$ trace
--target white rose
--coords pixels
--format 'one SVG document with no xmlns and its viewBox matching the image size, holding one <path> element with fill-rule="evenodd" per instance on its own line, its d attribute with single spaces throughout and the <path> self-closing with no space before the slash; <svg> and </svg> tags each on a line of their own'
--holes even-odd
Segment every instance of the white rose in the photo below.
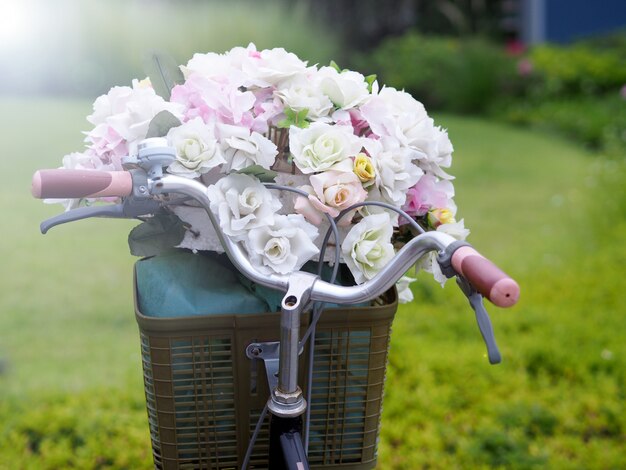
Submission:
<svg viewBox="0 0 626 470">
<path fill-rule="evenodd" d="M 296 166 L 305 174 L 323 171 L 330 169 L 351 172 L 353 167 L 350 158 L 356 155 L 362 148 L 358 138 L 353 134 L 350 126 L 331 125 L 319 122 L 314 122 L 307 128 L 301 129 L 291 125 L 289 136 L 289 142 L 290 150 L 293 155 Z"/>
<path fill-rule="evenodd" d="M 224 167 L 224 172 L 228 172 L 234 170 L 240 170 L 253 165 L 259 165 L 268 170 L 275 162 L 278 151 L 276 145 L 271 141 L 262 135 L 256 132 L 250 132 L 250 130 L 244 127 L 235 126 L 224 124 L 218 124 L 218 128 L 225 158 L 228 164 Z"/>
<path fill-rule="evenodd" d="M 389 261 L 395 255 L 391 239 L 393 231 L 390 217 L 386 212 L 365 217 L 354 226 L 346 236 L 341 247 L 344 260 L 352 273 L 356 282 L 360 284 L 374 277 Z"/>
<path fill-rule="evenodd" d="M 330 100 L 321 90 L 318 83 L 314 80 L 314 77 L 303 77 L 288 82 L 275 93 L 281 99 L 285 106 L 295 111 L 302 111 L 304 108 L 308 110 L 307 117 L 313 120 L 317 120 L 328 115 L 333 106 Z"/>
<path fill-rule="evenodd" d="M 370 95 L 367 84 L 363 75 L 357 72 L 351 71 L 346 71 L 338 72 L 334 67 L 320 67 L 318 74 L 321 79 L 320 86 L 323 93 L 327 95 L 334 105 L 341 109 L 348 109 L 356 107 L 363 103 Z"/>
<path fill-rule="evenodd" d="M 320 252 L 313 242 L 318 234 L 317 228 L 305 221 L 303 216 L 295 214 L 288 215 L 275 215 L 273 224 L 253 229 L 248 232 L 245 242 L 251 263 L 260 271 L 267 274 L 274 273 L 287 274 L 299 269 L 309 260 Z"/>
<path fill-rule="evenodd" d="M 385 148 L 381 141 L 370 139 L 364 139 L 363 143 L 371 158 L 376 170 L 376 185 L 379 189 L 383 199 L 397 207 L 401 207 L 405 203 L 408 190 L 415 185 L 424 173 L 418 166 L 412 163 L 413 152 L 406 148 L 398 147 Z"/>
<path fill-rule="evenodd" d="M 265 186 L 256 179 L 244 174 L 230 174 L 207 188 L 207 193 L 211 202 L 210 207 L 212 211 L 218 215 L 220 224 L 223 232 L 238 241 L 245 239 L 248 230 L 265 225 L 272 224 L 274 220 L 274 215 L 281 207 L 280 203 Z"/>
<path fill-rule="evenodd" d="M 196 178 L 221 164 L 226 163 L 222 151 L 211 127 L 205 123 L 199 116 L 177 127 L 173 128 L 168 132 L 167 137 L 169 144 L 176 148 L 177 152 L 177 160 L 169 166 L 168 171 L 173 174 L 192 178 Z"/>
</svg>

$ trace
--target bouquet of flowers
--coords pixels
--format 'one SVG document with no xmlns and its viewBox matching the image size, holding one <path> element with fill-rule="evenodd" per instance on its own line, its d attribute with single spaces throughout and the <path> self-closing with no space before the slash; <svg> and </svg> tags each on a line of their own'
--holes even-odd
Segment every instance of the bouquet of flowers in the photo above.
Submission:
<svg viewBox="0 0 626 470">
<path fill-rule="evenodd" d="M 242 244 L 252 262 L 261 272 L 289 273 L 319 255 L 321 234 L 328 219 L 361 202 L 382 202 L 403 210 L 425 230 L 439 230 L 463 240 L 468 234 L 462 220 L 457 222 L 452 177 L 444 170 L 451 165 L 452 146 L 445 130 L 435 125 L 422 104 L 405 92 L 377 84 L 376 77 L 341 69 L 334 63 L 320 67 L 308 64 L 281 48 L 258 51 L 252 43 L 247 48 L 237 47 L 223 54 L 195 54 L 188 64 L 165 73 L 160 63 L 158 78 L 133 81 L 132 86 L 115 87 L 96 100 L 88 120 L 94 127 L 86 133 L 86 150 L 64 156 L 63 168 L 76 169 L 124 170 L 124 157 L 136 155 L 138 143 L 147 137 L 165 137 L 177 151 L 176 160 L 165 170 L 172 174 L 201 180 L 206 186 L 223 232 Z M 373 277 L 415 233 L 404 217 L 383 207 L 368 205 L 351 210 L 339 222 L 343 240 L 340 245 L 341 257 L 359 284 Z M 185 227 L 175 245 L 196 249 L 220 250 L 206 217 L 198 217 L 196 207 L 177 206 L 171 215 Z M 272 191 L 262 183 L 270 180 L 299 190 L 299 194 Z M 410 300 L 409 277 L 401 280 L 400 299 Z M 422 267 L 433 272 L 438 280 L 445 280 L 431 259 L 424 261 Z M 65 200 L 66 209 L 74 208 L 83 201 Z"/>
</svg>

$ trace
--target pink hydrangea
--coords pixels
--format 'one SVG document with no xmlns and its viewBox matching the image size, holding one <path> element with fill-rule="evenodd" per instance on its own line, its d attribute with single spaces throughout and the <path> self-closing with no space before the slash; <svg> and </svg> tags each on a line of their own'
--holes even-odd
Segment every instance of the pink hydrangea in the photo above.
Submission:
<svg viewBox="0 0 626 470">
<path fill-rule="evenodd" d="M 201 117 L 205 123 L 215 121 L 226 124 L 252 128 L 254 120 L 252 109 L 257 100 L 254 94 L 249 91 L 243 91 L 227 82 L 221 83 L 193 73 L 183 85 L 178 85 L 172 89 L 171 101 L 184 105 L 184 120 L 190 120 L 196 117 Z"/>
<path fill-rule="evenodd" d="M 448 181 L 444 180 L 438 181 L 436 177 L 430 174 L 424 174 L 419 180 L 416 185 L 408 190 L 406 201 L 402 209 L 410 215 L 419 217 L 427 214 L 430 209 L 435 208 L 445 208 L 449 206 L 451 197 L 454 195 L 452 184 Z"/>
</svg>

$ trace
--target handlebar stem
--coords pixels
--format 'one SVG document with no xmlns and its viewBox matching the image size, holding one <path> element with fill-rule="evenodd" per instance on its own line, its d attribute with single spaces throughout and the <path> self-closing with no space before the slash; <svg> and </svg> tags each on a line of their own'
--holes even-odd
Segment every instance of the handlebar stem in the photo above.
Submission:
<svg viewBox="0 0 626 470">
<path fill-rule="evenodd" d="M 301 315 L 309 303 L 311 289 L 318 277 L 309 273 L 295 272 L 289 276 L 289 286 L 282 302 L 281 315 L 281 329 L 279 359 L 278 386 L 274 389 L 268 403 L 268 407 L 272 414 L 283 417 L 295 417 L 304 413 L 307 405 L 302 392 L 298 384 L 298 365 Z"/>
</svg>

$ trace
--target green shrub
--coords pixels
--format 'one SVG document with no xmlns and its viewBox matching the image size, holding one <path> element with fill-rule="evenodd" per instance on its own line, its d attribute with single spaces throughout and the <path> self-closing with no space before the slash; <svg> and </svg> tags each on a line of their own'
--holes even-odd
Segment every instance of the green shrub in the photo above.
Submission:
<svg viewBox="0 0 626 470">
<path fill-rule="evenodd" d="M 616 92 L 611 95 L 594 97 L 555 98 L 547 101 L 528 99 L 515 101 L 497 114 L 501 118 L 512 123 L 526 125 L 536 128 L 559 132 L 594 149 L 613 155 L 624 155 L 626 151 L 626 104 L 621 96 Z"/>
<path fill-rule="evenodd" d="M 36 403 L 22 402 L 4 403 L 0 409 L 0 419 L 4 429 L 0 434 L 0 468 L 23 468 L 52 469 L 67 468 L 94 469 L 128 469 L 151 468 L 152 461 L 145 407 L 140 390 L 132 394 L 124 391 L 99 389 L 86 391 L 79 394 L 44 398 Z"/>
<path fill-rule="evenodd" d="M 584 44 L 576 44 L 571 46 L 542 45 L 532 49 L 529 56 L 535 73 L 540 76 L 536 92 L 542 96 L 573 95 L 596 95 L 611 90 L 616 90 L 626 83 L 626 57 L 618 50 L 608 50 L 596 49 Z"/>
<path fill-rule="evenodd" d="M 544 44 L 533 48 L 521 62 L 524 68 L 522 93 L 492 109 L 496 117 L 510 122 L 558 132 L 591 148 L 607 154 L 621 156 L 626 154 L 626 108 L 623 95 L 626 84 L 626 32 L 622 32 L 562 46 Z"/>
<path fill-rule="evenodd" d="M 539 468 L 545 466 L 548 457 L 540 453 L 535 456 L 536 450 L 531 449 L 530 443 L 525 437 L 502 431 L 498 429 L 488 428 L 478 430 L 472 437 L 467 450 L 467 457 L 478 464 L 485 464 L 491 468 L 504 468 L 527 469 Z"/>
<path fill-rule="evenodd" d="M 516 74 L 515 63 L 502 49 L 484 40 L 477 38 L 463 40 L 451 38 L 427 37 L 412 32 L 403 36 L 386 40 L 370 55 L 359 59 L 357 66 L 369 73 L 377 73 L 384 84 L 406 90 L 431 109 L 465 113 L 484 113 L 502 96 L 516 93 L 519 87 L 520 78 Z"/>
<path fill-rule="evenodd" d="M 358 59 L 357 66 L 368 73 L 377 73 L 384 83 L 408 91 L 430 109 L 479 114 L 487 113 L 499 119 L 514 123 L 558 132 L 591 148 L 613 155 L 624 155 L 626 151 L 626 109 L 621 89 L 626 85 L 626 32 L 577 43 L 569 46 L 541 45 L 531 49 L 527 56 L 515 58 L 506 55 L 502 49 L 479 38 L 466 39 L 427 37 L 412 32 L 399 37 L 386 40 L 369 56 Z"/>
</svg>

